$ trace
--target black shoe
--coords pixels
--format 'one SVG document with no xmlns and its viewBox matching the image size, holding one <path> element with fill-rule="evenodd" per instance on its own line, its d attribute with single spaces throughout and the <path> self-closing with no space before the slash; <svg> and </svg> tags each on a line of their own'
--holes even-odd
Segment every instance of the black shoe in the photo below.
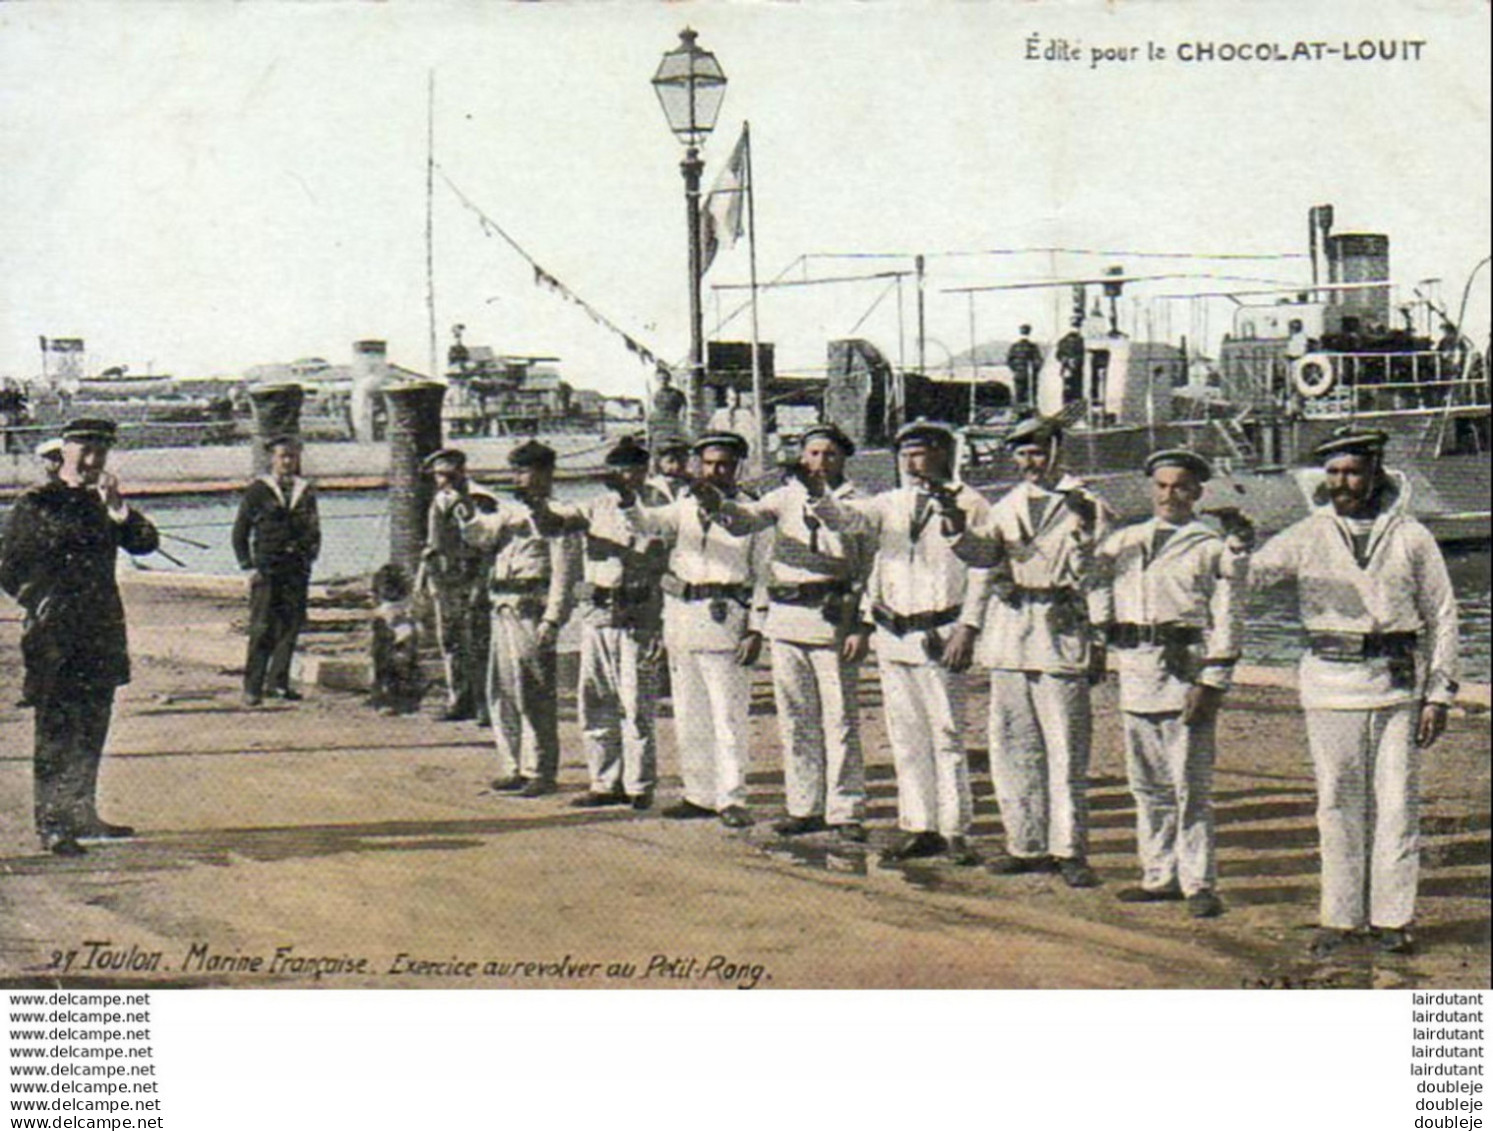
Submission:
<svg viewBox="0 0 1493 1131">
<path fill-rule="evenodd" d="M 1006 876 L 1039 873 L 1046 873 L 1054 871 L 1056 866 L 1052 858 L 1048 856 L 1022 856 L 1006 855 L 988 864 L 988 871 L 995 875 Z"/>
<path fill-rule="evenodd" d="M 1190 916 L 1195 919 L 1202 919 L 1219 917 L 1225 912 L 1223 903 L 1216 893 L 1210 889 L 1203 889 L 1186 897 L 1187 910 Z"/>
<path fill-rule="evenodd" d="M 557 792 L 557 787 L 554 781 L 541 778 L 531 778 L 526 781 L 518 794 L 521 798 L 530 799 L 536 798 Z"/>
<path fill-rule="evenodd" d="M 1331 928 L 1320 928 L 1314 934 L 1308 948 L 1311 957 L 1322 961 L 1331 957 L 1352 941 L 1353 933 L 1347 930 Z"/>
<path fill-rule="evenodd" d="M 137 833 L 134 827 L 127 825 L 110 823 L 97 818 L 96 820 L 79 831 L 78 835 L 79 839 L 125 839 L 134 837 Z"/>
<path fill-rule="evenodd" d="M 300 692 L 288 687 L 285 687 L 274 690 L 273 694 L 277 697 L 285 701 L 292 702 L 297 702 L 302 701 L 304 697 Z"/>
<path fill-rule="evenodd" d="M 970 867 L 977 866 L 980 862 L 979 855 L 965 837 L 961 836 L 948 837 L 945 853 L 950 862 L 957 866 L 964 867 Z"/>
<path fill-rule="evenodd" d="M 725 827 L 733 829 L 743 829 L 754 825 L 754 820 L 746 808 L 739 805 L 731 805 L 720 811 L 721 822 Z"/>
<path fill-rule="evenodd" d="M 1098 876 L 1082 857 L 1056 859 L 1057 869 L 1063 880 L 1070 888 L 1083 889 L 1098 887 L 1100 882 Z"/>
<path fill-rule="evenodd" d="M 924 831 L 906 835 L 901 841 L 880 853 L 879 861 L 883 864 L 894 864 L 909 860 L 936 856 L 947 850 L 949 844 L 942 835 L 931 831 Z"/>
<path fill-rule="evenodd" d="M 1375 938 L 1375 947 L 1383 954 L 1409 955 L 1415 952 L 1415 941 L 1411 932 L 1406 928 L 1372 928 Z"/>
<path fill-rule="evenodd" d="M 521 776 L 513 776 L 508 778 L 496 779 L 491 782 L 490 787 L 494 792 L 514 793 L 522 791 L 528 785 L 528 780 Z"/>
<path fill-rule="evenodd" d="M 773 831 L 778 835 L 784 837 L 791 837 L 816 833 L 824 831 L 827 827 L 823 818 L 818 816 L 808 816 L 798 817 L 790 816 L 773 824 Z"/>
<path fill-rule="evenodd" d="M 653 805 L 653 795 L 651 790 L 627 797 L 627 801 L 633 810 L 638 811 L 647 811 L 651 809 Z"/>
<path fill-rule="evenodd" d="M 866 842 L 868 837 L 865 827 L 859 822 L 848 822 L 830 826 L 834 834 L 840 841 L 848 843 L 862 844 Z"/>
<path fill-rule="evenodd" d="M 1123 889 L 1117 893 L 1116 897 L 1120 902 L 1135 903 L 1174 902 L 1183 900 L 1184 896 L 1179 885 L 1174 883 L 1160 889 L 1141 887 L 1134 887 Z"/>
<path fill-rule="evenodd" d="M 491 728 L 492 722 L 490 715 L 485 712 L 480 712 L 475 715 L 474 721 L 478 727 L 486 729 Z"/>
<path fill-rule="evenodd" d="M 588 791 L 570 802 L 571 807 L 585 809 L 600 808 L 627 804 L 629 800 L 625 795 L 617 791 L 605 792 Z"/>
<path fill-rule="evenodd" d="M 459 705 L 445 707 L 439 717 L 440 721 L 450 722 L 471 720 L 475 717 L 471 708 Z"/>
<path fill-rule="evenodd" d="M 661 814 L 664 818 L 672 820 L 694 820 L 717 817 L 717 813 L 713 810 L 696 804 L 687 800 L 682 800 L 663 809 Z"/>
<path fill-rule="evenodd" d="M 245 692 L 242 697 L 243 706 L 252 708 L 260 706 L 262 702 L 262 695 L 251 692 Z"/>
<path fill-rule="evenodd" d="M 72 833 L 63 833 L 44 836 L 42 840 L 43 850 L 53 855 L 64 857 L 78 857 L 86 854 L 86 850 Z"/>
</svg>

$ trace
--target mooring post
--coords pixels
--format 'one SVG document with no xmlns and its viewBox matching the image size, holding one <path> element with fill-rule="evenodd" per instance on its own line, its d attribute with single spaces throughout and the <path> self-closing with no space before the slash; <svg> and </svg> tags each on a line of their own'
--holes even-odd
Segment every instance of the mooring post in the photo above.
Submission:
<svg viewBox="0 0 1493 1131">
<path fill-rule="evenodd" d="M 253 426 L 252 461 L 252 474 L 255 478 L 269 472 L 270 454 L 266 448 L 266 441 L 278 436 L 300 436 L 300 415 L 304 397 L 304 388 L 298 384 L 273 384 L 250 389 L 248 393 L 251 405 Z"/>
<path fill-rule="evenodd" d="M 401 567 L 412 579 L 416 571 L 425 539 L 427 513 L 434 490 L 433 481 L 422 473 L 422 462 L 442 445 L 441 407 L 447 386 L 434 382 L 412 382 L 386 388 L 384 392 L 388 409 L 390 458 L 388 502 L 390 518 L 390 560 Z"/>
</svg>

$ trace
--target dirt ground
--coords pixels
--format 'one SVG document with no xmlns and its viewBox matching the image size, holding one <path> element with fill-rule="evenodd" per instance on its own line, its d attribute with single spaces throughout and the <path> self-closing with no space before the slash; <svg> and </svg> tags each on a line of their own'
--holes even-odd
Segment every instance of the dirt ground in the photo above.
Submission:
<svg viewBox="0 0 1493 1131">
<path fill-rule="evenodd" d="M 768 673 L 759 669 L 752 706 L 754 828 L 735 834 L 712 822 L 674 823 L 626 810 L 578 811 L 567 803 L 586 786 L 572 687 L 561 691 L 562 794 L 529 802 L 491 794 L 492 740 L 472 724 L 435 722 L 435 695 L 423 716 L 380 718 L 355 693 L 310 689 L 305 702 L 242 709 L 232 666 L 136 657 L 134 682 L 120 692 L 100 791 L 104 816 L 139 826 L 138 839 L 98 845 L 76 860 L 39 855 L 31 820 L 31 715 L 14 707 L 19 695 L 18 613 L 8 601 L 0 611 L 0 769 L 0 985 L 142 983 L 164 986 L 551 987 L 1489 987 L 1489 716 L 1459 712 L 1425 764 L 1418 954 L 1385 958 L 1360 947 L 1323 966 L 1306 957 L 1318 895 L 1314 795 L 1299 710 L 1285 689 L 1236 688 L 1221 719 L 1216 794 L 1224 917 L 1195 923 L 1177 905 L 1125 906 L 1113 894 L 1137 878 L 1132 801 L 1125 783 L 1113 683 L 1100 690 L 1092 781 L 1092 861 L 1105 883 L 1093 891 L 1070 891 L 1053 875 L 1006 878 L 938 862 L 879 869 L 874 852 L 894 834 L 895 790 L 874 667 L 867 669 L 860 698 L 870 781 L 871 845 L 846 848 L 820 836 L 782 843 L 767 827 L 783 806 L 779 751 Z M 133 627 L 223 623 L 239 613 L 232 602 L 128 590 Z M 1001 829 L 986 768 L 984 680 L 972 676 L 967 736 L 975 771 L 977 847 L 997 855 Z M 671 720 L 660 722 L 662 801 L 672 800 L 679 784 Z"/>
</svg>

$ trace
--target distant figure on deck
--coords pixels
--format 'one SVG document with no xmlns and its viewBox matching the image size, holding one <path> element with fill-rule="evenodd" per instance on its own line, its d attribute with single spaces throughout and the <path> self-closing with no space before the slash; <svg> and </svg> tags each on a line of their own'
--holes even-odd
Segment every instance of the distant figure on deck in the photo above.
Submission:
<svg viewBox="0 0 1493 1131">
<path fill-rule="evenodd" d="M 1043 362 L 1042 350 L 1029 338 L 1033 327 L 1024 323 L 1020 328 L 1020 338 L 1009 347 L 1006 357 L 1006 363 L 1012 374 L 1013 386 L 1012 403 L 1015 408 L 1030 407 L 1034 404 L 1037 378 Z"/>
<path fill-rule="evenodd" d="M 25 667 L 25 699 L 35 710 L 34 769 L 35 823 L 43 850 L 64 857 L 84 854 L 80 839 L 133 837 L 134 829 L 102 820 L 96 806 L 98 776 L 116 689 L 131 679 L 123 606 L 115 577 L 117 551 L 146 555 L 158 547 L 158 533 L 149 520 L 122 500 L 116 478 L 104 469 L 116 430 L 112 420 L 74 420 L 62 430 L 62 460 L 57 480 L 29 488 L 12 509 L 0 559 L 0 586 L 26 610 L 21 649 Z"/>
<path fill-rule="evenodd" d="M 1063 402 L 1065 406 L 1084 399 L 1084 373 L 1085 343 L 1081 328 L 1084 321 L 1076 316 L 1072 321 L 1070 330 L 1056 343 L 1055 352 L 1062 371 Z"/>
<path fill-rule="evenodd" d="M 653 427 L 678 428 L 687 406 L 687 399 L 684 393 L 674 386 L 671 372 L 661 368 L 656 373 L 657 386 L 653 398 L 651 423 Z"/>
<path fill-rule="evenodd" d="M 250 619 L 243 696 L 245 706 L 258 706 L 266 693 L 293 702 L 303 697 L 290 685 L 290 666 L 298 635 L 305 624 L 310 577 L 321 543 L 317 502 L 312 484 L 301 476 L 301 446 L 297 436 L 278 436 L 265 442 L 270 455 L 270 472 L 248 484 L 232 532 L 232 543 L 240 568 L 248 572 L 250 583 Z"/>
<path fill-rule="evenodd" d="M 412 606 L 409 580 L 397 564 L 388 563 L 375 572 L 372 583 L 373 595 L 377 603 L 372 620 L 372 660 L 374 671 L 374 683 L 370 704 L 386 715 L 412 714 L 418 711 L 424 690 L 419 661 L 420 636 Z"/>
<path fill-rule="evenodd" d="M 1439 373 L 1441 381 L 1456 381 L 1461 377 L 1465 363 L 1466 352 L 1464 339 L 1455 326 L 1450 321 L 1443 321 L 1441 325 L 1442 336 L 1437 343 L 1436 349 L 1439 356 Z"/>
</svg>

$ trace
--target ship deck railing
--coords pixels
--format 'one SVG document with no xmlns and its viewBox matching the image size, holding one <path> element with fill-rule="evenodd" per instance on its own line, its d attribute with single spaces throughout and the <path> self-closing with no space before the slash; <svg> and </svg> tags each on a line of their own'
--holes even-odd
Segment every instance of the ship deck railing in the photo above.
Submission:
<svg viewBox="0 0 1493 1131">
<path fill-rule="evenodd" d="M 1480 362 L 1472 364 L 1434 352 L 1412 353 L 1343 353 L 1326 355 L 1323 359 L 1332 367 L 1334 381 L 1325 396 L 1300 399 L 1301 415 L 1310 418 L 1353 416 L 1374 413 L 1434 410 L 1452 411 L 1461 408 L 1488 408 L 1490 390 Z"/>
</svg>

